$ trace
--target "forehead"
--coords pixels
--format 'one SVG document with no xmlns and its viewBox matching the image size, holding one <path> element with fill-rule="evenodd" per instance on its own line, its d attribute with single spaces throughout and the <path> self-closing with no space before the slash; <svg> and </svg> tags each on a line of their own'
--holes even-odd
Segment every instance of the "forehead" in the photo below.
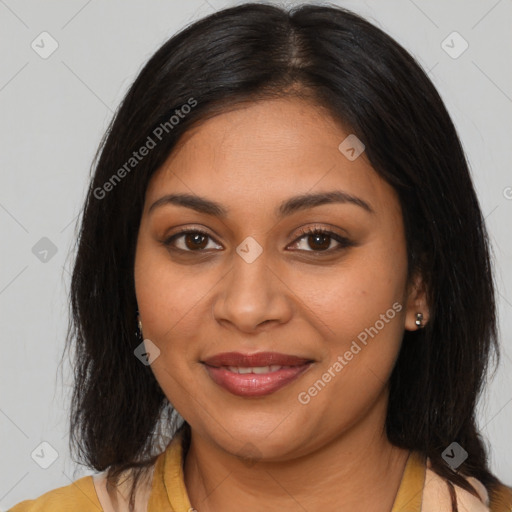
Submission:
<svg viewBox="0 0 512 512">
<path fill-rule="evenodd" d="M 197 125 L 184 135 L 162 166 L 153 176 L 147 190 L 147 202 L 153 201 L 163 193 L 183 192 L 216 198 L 218 202 L 241 207 L 251 204 L 277 202 L 293 194 L 339 189 L 355 195 L 364 196 L 377 208 L 387 208 L 397 201 L 393 189 L 373 170 L 364 153 L 352 162 L 339 150 L 339 146 L 351 133 L 325 109 L 310 102 L 295 98 L 281 98 L 250 103 L 220 114 Z"/>
</svg>

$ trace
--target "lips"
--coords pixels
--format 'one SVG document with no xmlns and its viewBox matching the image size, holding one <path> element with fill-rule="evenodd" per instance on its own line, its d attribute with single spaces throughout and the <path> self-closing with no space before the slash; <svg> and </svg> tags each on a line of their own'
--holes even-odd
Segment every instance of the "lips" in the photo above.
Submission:
<svg viewBox="0 0 512 512">
<path fill-rule="evenodd" d="M 310 367 L 313 361 L 305 358 L 272 352 L 265 352 L 253 354 L 244 354 L 236 352 L 218 354 L 202 361 L 209 375 L 216 384 L 237 396 L 252 397 L 264 396 L 273 393 L 287 385 L 296 379 Z"/>
</svg>

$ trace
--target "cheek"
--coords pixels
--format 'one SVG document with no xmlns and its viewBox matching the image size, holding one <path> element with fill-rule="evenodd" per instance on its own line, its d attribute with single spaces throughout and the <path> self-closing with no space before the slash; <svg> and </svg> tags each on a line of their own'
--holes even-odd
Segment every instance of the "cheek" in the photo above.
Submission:
<svg viewBox="0 0 512 512">
<path fill-rule="evenodd" d="M 164 345 L 171 339 L 178 341 L 187 337 L 186 333 L 194 326 L 196 330 L 200 320 L 200 309 L 209 291 L 214 285 L 215 281 L 210 273 L 200 270 L 196 267 L 189 267 L 179 266 L 171 262 L 165 250 L 149 248 L 142 241 L 137 250 L 135 265 L 135 284 L 137 301 L 144 328 L 144 335 L 153 339 L 158 344 Z"/>
<path fill-rule="evenodd" d="M 329 326 L 329 335 L 324 339 L 325 355 L 319 368 L 303 384 L 300 404 L 307 402 L 311 410 L 320 411 L 325 425 L 347 426 L 365 413 L 386 392 L 389 379 L 399 352 L 404 330 L 403 326 L 405 309 L 400 296 L 390 284 L 380 287 L 375 285 L 368 275 L 352 284 L 347 276 L 343 279 L 349 293 L 339 293 L 339 289 L 335 288 L 330 296 L 322 296 L 323 303 L 317 302 L 315 312 L 318 316 L 318 321 Z"/>
<path fill-rule="evenodd" d="M 355 396 L 378 393 L 387 381 L 399 351 L 403 335 L 405 314 L 404 293 L 406 282 L 406 252 L 398 236 L 391 245 L 383 238 L 363 247 L 334 272 L 315 281 L 316 285 L 311 282 L 302 280 L 304 301 L 313 313 L 312 317 L 325 335 L 326 356 L 322 363 L 322 372 L 332 371 L 324 377 L 335 382 L 332 389 Z M 333 369 L 335 362 L 340 363 Z"/>
<path fill-rule="evenodd" d="M 189 274 L 170 262 L 164 250 L 156 249 L 151 240 L 148 244 L 143 237 L 137 247 L 134 272 L 137 303 L 143 325 L 143 337 L 152 341 L 161 352 L 151 365 L 151 369 L 157 381 L 167 397 L 178 411 L 188 410 L 190 402 L 195 403 L 197 397 L 192 396 L 190 388 L 182 383 L 187 381 L 191 371 L 190 361 L 195 359 L 196 344 L 191 343 L 191 339 L 197 336 L 197 331 L 201 321 L 198 317 L 198 306 L 204 294 L 200 287 L 193 285 Z"/>
<path fill-rule="evenodd" d="M 367 253 L 374 253 L 369 257 L 354 257 L 352 261 L 325 276 L 306 279 L 303 277 L 295 282 L 301 283 L 297 292 L 321 323 L 329 328 L 322 329 L 331 339 L 338 340 L 352 339 L 365 329 L 372 326 L 396 303 L 402 303 L 404 298 L 406 267 L 405 262 L 399 263 L 402 258 L 396 254 L 392 257 L 386 257 L 381 253 L 368 248 Z M 387 315 L 396 318 L 396 307 Z"/>
</svg>

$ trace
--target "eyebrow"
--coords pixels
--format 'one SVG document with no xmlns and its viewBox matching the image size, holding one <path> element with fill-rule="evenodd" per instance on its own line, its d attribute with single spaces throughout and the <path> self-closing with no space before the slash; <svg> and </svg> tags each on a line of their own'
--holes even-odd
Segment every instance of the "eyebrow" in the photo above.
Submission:
<svg viewBox="0 0 512 512">
<path fill-rule="evenodd" d="M 290 215 L 295 212 L 326 204 L 331 204 L 335 203 L 344 204 L 352 204 L 362 208 L 369 213 L 374 214 L 374 210 L 367 202 L 360 198 L 343 191 L 338 190 L 334 191 L 308 194 L 308 193 L 292 197 L 283 202 L 276 210 L 276 215 L 280 218 Z M 220 204 L 216 202 L 196 195 L 188 194 L 168 194 L 155 201 L 149 208 L 148 215 L 157 208 L 169 204 L 190 208 L 200 213 L 211 215 L 223 218 L 227 217 L 229 211 Z"/>
</svg>

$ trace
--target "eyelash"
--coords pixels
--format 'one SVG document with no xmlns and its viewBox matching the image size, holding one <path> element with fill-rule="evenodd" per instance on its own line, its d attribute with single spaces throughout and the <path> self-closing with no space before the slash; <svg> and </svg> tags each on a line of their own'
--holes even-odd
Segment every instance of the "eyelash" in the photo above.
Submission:
<svg viewBox="0 0 512 512">
<path fill-rule="evenodd" d="M 334 240 L 340 244 L 338 247 L 321 250 L 316 250 L 302 251 L 317 254 L 329 254 L 349 247 L 355 245 L 350 240 L 338 234 L 323 228 L 311 227 L 299 230 L 300 236 L 295 239 L 291 245 L 295 244 L 303 238 L 307 236 L 316 235 L 324 235 Z M 196 252 L 200 253 L 205 251 L 205 249 L 189 250 L 191 249 L 180 249 L 172 246 L 173 242 L 177 239 L 185 235 L 192 234 L 199 234 L 213 240 L 213 237 L 207 232 L 198 228 L 190 229 L 184 228 L 162 242 L 164 246 L 176 251 L 192 253 Z"/>
</svg>

